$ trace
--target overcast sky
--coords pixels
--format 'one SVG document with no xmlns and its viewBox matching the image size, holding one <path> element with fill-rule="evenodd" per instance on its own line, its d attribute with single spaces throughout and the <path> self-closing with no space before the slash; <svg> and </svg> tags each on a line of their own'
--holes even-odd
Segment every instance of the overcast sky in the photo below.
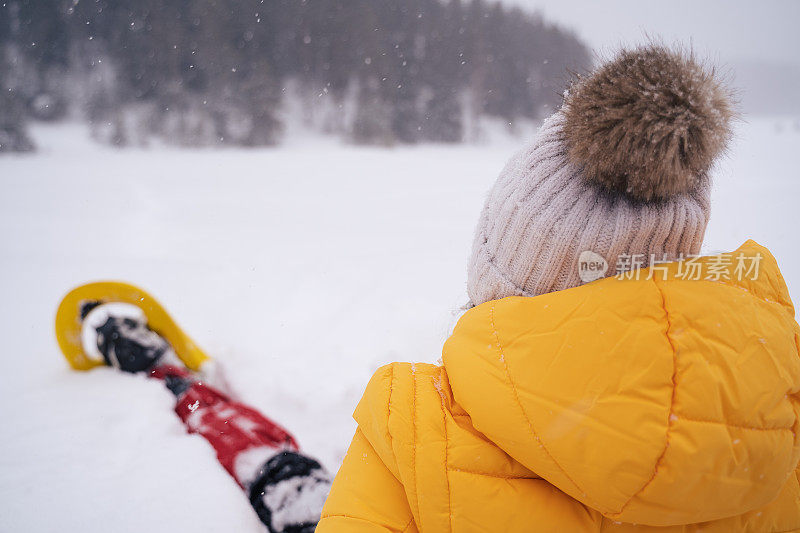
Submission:
<svg viewBox="0 0 800 533">
<path fill-rule="evenodd" d="M 751 61 L 800 64 L 800 1 L 790 0 L 670 0 L 666 1 L 628 0 L 503 0 L 529 8 L 539 8 L 547 19 L 574 29 L 589 45 L 601 51 L 608 51 L 621 44 L 641 41 L 645 33 L 664 36 L 669 42 L 678 39 L 683 42 L 691 41 L 697 50 L 725 63 Z"/>
</svg>

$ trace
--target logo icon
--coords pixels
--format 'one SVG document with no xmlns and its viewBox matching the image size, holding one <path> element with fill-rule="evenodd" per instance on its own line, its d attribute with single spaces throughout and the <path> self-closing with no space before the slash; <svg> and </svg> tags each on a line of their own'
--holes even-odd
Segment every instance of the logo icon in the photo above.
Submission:
<svg viewBox="0 0 800 533">
<path fill-rule="evenodd" d="M 578 260 L 578 275 L 582 282 L 587 283 L 602 278 L 608 270 L 608 263 L 602 256 L 590 250 L 582 251 Z"/>
</svg>

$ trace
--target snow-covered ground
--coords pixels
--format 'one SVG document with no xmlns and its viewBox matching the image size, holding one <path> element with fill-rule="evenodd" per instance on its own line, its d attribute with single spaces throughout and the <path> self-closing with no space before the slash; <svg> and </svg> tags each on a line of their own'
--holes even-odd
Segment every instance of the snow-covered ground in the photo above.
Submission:
<svg viewBox="0 0 800 533">
<path fill-rule="evenodd" d="M 69 371 L 52 335 L 55 309 L 62 295 L 75 285 L 95 279 L 121 279 L 141 286 L 157 296 L 191 337 L 224 364 L 229 380 L 242 398 L 292 430 L 307 450 L 335 472 L 355 428 L 350 416 L 372 371 L 392 359 L 435 362 L 465 300 L 465 263 L 483 195 L 511 153 L 524 142 L 499 141 L 480 146 L 379 149 L 344 146 L 328 139 L 292 140 L 279 149 L 192 151 L 158 148 L 119 151 L 92 144 L 81 126 L 52 126 L 34 131 L 42 149 L 37 155 L 0 158 L 0 336 L 3 345 L 0 402 L 4 420 L 0 448 L 0 531 L 193 531 L 263 531 L 238 488 L 216 462 L 209 446 L 199 437 L 186 435 L 172 409 L 172 396 L 157 382 L 104 369 L 83 373 Z M 800 293 L 800 119 L 752 118 L 742 126 L 730 156 L 718 169 L 713 214 L 706 241 L 707 251 L 729 251 L 751 237 L 772 249 L 794 294 Z"/>
</svg>

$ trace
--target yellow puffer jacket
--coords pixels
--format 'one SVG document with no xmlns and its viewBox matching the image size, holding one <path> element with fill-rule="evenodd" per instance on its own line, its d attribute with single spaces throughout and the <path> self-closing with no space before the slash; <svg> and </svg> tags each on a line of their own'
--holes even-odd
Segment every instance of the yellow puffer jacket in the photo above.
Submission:
<svg viewBox="0 0 800 533">
<path fill-rule="evenodd" d="M 762 257 L 756 280 L 728 270 L 729 279 L 681 280 L 679 262 L 668 265 L 668 274 L 642 271 L 639 280 L 604 279 L 576 288 L 531 298 L 515 297 L 485 303 L 465 313 L 443 348 L 443 366 L 397 363 L 383 367 L 374 375 L 354 415 L 359 427 L 332 488 L 317 532 L 418 531 L 665 532 L 800 531 L 798 411 L 800 404 L 800 335 L 787 289 L 772 255 L 750 240 L 735 252 Z M 700 260 L 710 272 L 723 255 Z"/>
</svg>

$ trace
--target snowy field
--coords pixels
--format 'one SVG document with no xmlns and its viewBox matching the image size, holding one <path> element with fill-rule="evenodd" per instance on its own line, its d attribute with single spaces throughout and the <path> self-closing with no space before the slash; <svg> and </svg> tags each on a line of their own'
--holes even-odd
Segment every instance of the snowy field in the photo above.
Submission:
<svg viewBox="0 0 800 533">
<path fill-rule="evenodd" d="M 119 151 L 94 145 L 80 126 L 51 126 L 33 131 L 42 149 L 37 155 L 0 157 L 0 330 L 3 346 L 0 399 L 4 421 L 0 446 L 0 532 L 100 531 L 131 532 L 257 532 L 264 531 L 237 486 L 219 466 L 210 447 L 200 437 L 187 435 L 172 409 L 173 399 L 160 383 L 102 368 L 85 374 L 69 371 L 52 334 L 55 309 L 62 295 L 77 284 L 100 279 L 120 279 L 139 285 L 157 297 L 193 339 L 221 362 L 240 397 L 292 430 L 307 451 L 335 472 L 355 428 L 350 416 L 370 375 L 379 365 L 395 360 L 435 362 L 465 300 L 465 263 L 483 196 L 508 157 L 524 142 L 500 141 L 480 146 L 379 149 L 344 146 L 332 140 L 292 140 L 279 149 L 196 151 L 156 148 Z M 800 118 L 752 118 L 740 127 L 730 157 L 718 168 L 712 220 L 706 238 L 706 252 L 730 251 L 751 237 L 773 251 L 796 298 L 800 291 Z"/>
</svg>

